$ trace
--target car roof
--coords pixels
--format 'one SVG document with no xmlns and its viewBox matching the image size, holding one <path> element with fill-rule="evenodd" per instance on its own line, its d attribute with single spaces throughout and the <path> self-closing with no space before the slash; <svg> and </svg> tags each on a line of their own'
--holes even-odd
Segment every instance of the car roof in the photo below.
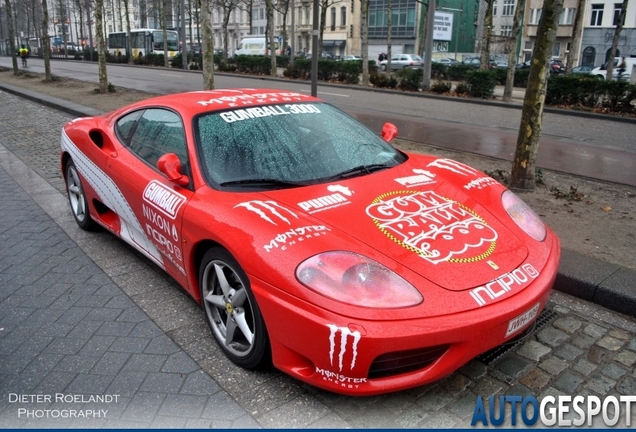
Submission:
<svg viewBox="0 0 636 432">
<path fill-rule="evenodd" d="M 273 89 L 260 89 L 239 88 L 235 89 L 224 89 L 178 93 L 155 97 L 127 106 L 125 110 L 154 106 L 167 106 L 192 116 L 206 112 L 246 107 L 255 107 L 274 104 L 289 103 L 320 102 L 320 100 L 309 95 L 297 92 Z"/>
</svg>

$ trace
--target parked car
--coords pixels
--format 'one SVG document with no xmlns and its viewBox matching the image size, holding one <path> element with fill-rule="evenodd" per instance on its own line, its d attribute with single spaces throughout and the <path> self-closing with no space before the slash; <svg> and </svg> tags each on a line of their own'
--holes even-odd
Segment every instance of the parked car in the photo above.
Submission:
<svg viewBox="0 0 636 432">
<path fill-rule="evenodd" d="M 391 70 L 399 70 L 407 68 L 421 68 L 423 65 L 423 60 L 420 56 L 413 54 L 396 54 L 391 56 Z M 387 60 L 384 60 L 379 63 L 381 71 L 386 71 L 388 62 Z"/>
<path fill-rule="evenodd" d="M 515 69 L 525 69 L 530 68 L 531 62 L 531 60 L 527 60 L 526 62 L 520 63 L 515 66 Z"/>
<path fill-rule="evenodd" d="M 626 65 L 624 73 L 621 75 L 621 79 L 628 81 L 630 81 L 634 66 L 636 65 L 636 58 L 628 57 L 625 60 Z M 592 70 L 591 74 L 599 78 L 606 79 L 607 64 L 605 64 Z M 614 61 L 613 71 L 613 75 L 614 79 L 618 79 L 618 62 L 620 61 L 620 57 L 616 57 Z"/>
<path fill-rule="evenodd" d="M 362 61 L 362 57 L 353 55 L 346 55 L 341 59 L 344 61 Z"/>
<path fill-rule="evenodd" d="M 296 379 L 330 391 L 352 395 L 371 395 L 421 386 L 449 375 L 478 355 L 524 334 L 548 302 L 560 257 L 559 239 L 517 195 L 489 176 L 462 163 L 432 155 L 406 154 L 389 144 L 398 133 L 397 127 L 386 122 L 380 136 L 342 111 L 307 94 L 284 90 L 231 88 L 158 96 L 102 115 L 71 120 L 61 132 L 61 166 L 73 219 L 82 230 L 101 226 L 132 246 L 174 279 L 200 306 L 220 350 L 237 365 L 251 370 L 270 363 Z"/>
<path fill-rule="evenodd" d="M 456 65 L 460 64 L 461 63 L 457 60 L 452 58 L 440 58 L 438 59 L 432 59 L 433 62 L 439 63 L 443 64 L 447 66 Z"/>
<path fill-rule="evenodd" d="M 507 69 L 508 67 L 508 63 L 509 62 L 505 61 L 498 60 L 493 63 L 493 67 L 495 68 L 502 69 Z"/>
<path fill-rule="evenodd" d="M 593 66 L 585 65 L 581 65 L 573 68 L 572 69 L 572 73 L 577 74 L 591 74 L 591 73 L 594 68 Z"/>
<path fill-rule="evenodd" d="M 480 67 L 481 63 L 481 58 L 479 57 L 471 57 L 462 60 L 462 64 L 472 67 L 476 68 L 476 69 Z M 491 57 L 489 60 L 489 69 L 491 69 L 495 67 L 495 59 Z"/>
</svg>

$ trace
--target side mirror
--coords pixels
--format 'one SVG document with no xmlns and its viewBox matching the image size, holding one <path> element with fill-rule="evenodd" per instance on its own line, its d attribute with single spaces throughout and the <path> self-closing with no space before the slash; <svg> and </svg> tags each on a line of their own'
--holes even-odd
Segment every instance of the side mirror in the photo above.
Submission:
<svg viewBox="0 0 636 432">
<path fill-rule="evenodd" d="M 181 164 L 179 159 L 177 155 L 173 153 L 167 153 L 160 157 L 157 163 L 157 167 L 161 173 L 162 173 L 171 181 L 175 183 L 180 186 L 187 186 L 189 183 L 189 178 L 181 173 Z"/>
<path fill-rule="evenodd" d="M 398 132 L 398 127 L 391 123 L 386 122 L 388 123 L 385 123 L 382 129 L 381 136 L 385 141 L 390 142 L 397 136 Z"/>
</svg>

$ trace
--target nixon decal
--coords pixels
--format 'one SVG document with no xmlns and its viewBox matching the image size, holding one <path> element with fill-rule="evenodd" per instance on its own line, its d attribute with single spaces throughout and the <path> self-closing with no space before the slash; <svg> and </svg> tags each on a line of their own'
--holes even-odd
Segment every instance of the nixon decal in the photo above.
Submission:
<svg viewBox="0 0 636 432">
<path fill-rule="evenodd" d="M 243 207 L 252 212 L 256 213 L 263 219 L 274 225 L 279 225 L 272 219 L 277 219 L 291 226 L 291 222 L 285 214 L 297 219 L 298 217 L 294 212 L 280 205 L 276 202 L 271 200 L 263 201 L 254 200 L 238 204 L 233 208 Z"/>
<path fill-rule="evenodd" d="M 531 279 L 534 279 L 540 274 L 531 264 L 527 263 L 520 267 L 493 280 L 484 285 L 478 287 L 471 290 L 470 294 L 480 307 L 484 306 L 489 300 L 494 300 L 515 288 L 520 288 L 526 286 Z"/>
<path fill-rule="evenodd" d="M 347 327 L 340 327 L 334 324 L 326 324 L 330 331 L 329 339 L 330 347 L 329 355 L 330 359 L 330 363 L 333 367 L 334 360 L 337 358 L 339 372 L 343 371 L 345 356 L 351 359 L 349 369 L 352 370 L 355 366 L 357 355 L 357 347 L 361 337 L 360 331 L 352 331 Z M 348 356 L 347 354 L 350 337 L 351 339 L 351 352 Z M 339 335 L 339 344 L 337 340 L 337 335 Z M 336 350 L 338 351 L 336 355 Z"/>
<path fill-rule="evenodd" d="M 146 187 L 143 193 L 144 200 L 157 209 L 172 219 L 175 219 L 179 209 L 186 200 L 184 196 L 170 189 L 158 182 L 153 180 Z"/>
<path fill-rule="evenodd" d="M 177 229 L 175 225 L 166 220 L 159 214 L 144 204 L 142 204 L 143 215 L 149 220 L 158 228 L 165 232 L 166 234 L 171 235 L 175 242 L 179 240 Z"/>
</svg>

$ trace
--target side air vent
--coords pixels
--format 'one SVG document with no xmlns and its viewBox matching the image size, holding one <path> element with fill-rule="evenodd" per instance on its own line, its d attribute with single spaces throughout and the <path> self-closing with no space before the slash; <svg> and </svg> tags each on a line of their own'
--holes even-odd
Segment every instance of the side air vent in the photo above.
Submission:
<svg viewBox="0 0 636 432">
<path fill-rule="evenodd" d="M 101 132 L 97 130 L 93 130 L 89 132 L 89 135 L 94 144 L 101 149 L 102 149 L 104 145 L 104 141 L 103 136 Z"/>
<path fill-rule="evenodd" d="M 412 350 L 389 353 L 378 356 L 371 365 L 368 376 L 370 378 L 382 378 L 423 369 L 430 365 L 442 356 L 446 352 L 450 345 L 444 345 L 440 346 L 430 347 Z"/>
</svg>

